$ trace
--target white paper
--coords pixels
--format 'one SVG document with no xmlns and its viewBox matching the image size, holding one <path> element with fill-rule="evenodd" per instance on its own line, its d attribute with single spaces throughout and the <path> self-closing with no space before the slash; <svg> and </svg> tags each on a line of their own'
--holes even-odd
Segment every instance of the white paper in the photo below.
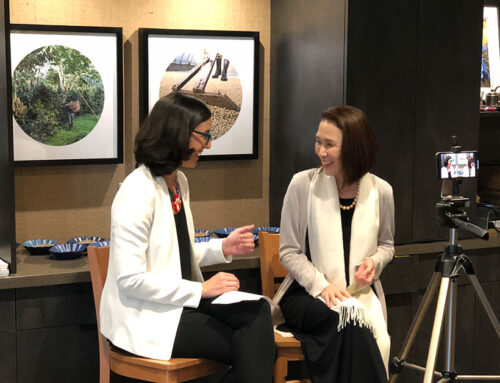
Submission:
<svg viewBox="0 0 500 383">
<path fill-rule="evenodd" d="M 231 304 L 240 302 L 245 301 L 256 301 L 260 299 L 265 297 L 261 295 L 250 293 L 238 291 L 232 291 L 223 294 L 218 297 L 211 302 L 214 304 Z"/>
<path fill-rule="evenodd" d="M 3 270 L 8 269 L 8 263 L 7 263 L 1 259 L 0 260 L 0 270 Z"/>
</svg>

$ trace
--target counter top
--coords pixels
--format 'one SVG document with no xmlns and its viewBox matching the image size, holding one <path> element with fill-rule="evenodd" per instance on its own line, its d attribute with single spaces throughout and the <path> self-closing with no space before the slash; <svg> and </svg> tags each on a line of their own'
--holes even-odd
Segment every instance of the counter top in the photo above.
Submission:
<svg viewBox="0 0 500 383">
<path fill-rule="evenodd" d="M 17 251 L 17 273 L 6 277 L 0 277 L 0 289 L 5 289 L 44 286 L 77 283 L 90 282 L 90 275 L 87 256 L 72 260 L 59 261 L 51 258 L 47 255 L 41 256 L 31 256 L 25 249 L 20 247 Z M 244 257 L 235 257 L 231 263 L 203 267 L 202 271 L 206 272 L 225 271 L 243 269 L 259 268 L 260 264 L 257 247 L 253 253 Z M 445 242 L 428 243 L 401 245 L 396 246 L 396 258 L 406 258 L 414 255 L 436 253 L 443 251 Z M 464 252 L 471 249 L 491 248 L 500 247 L 500 237 L 496 236 L 484 241 L 477 239 L 468 239 L 457 242 L 463 246 Z"/>
<path fill-rule="evenodd" d="M 87 255 L 77 259 L 60 261 L 52 258 L 48 255 L 34 256 L 30 255 L 25 249 L 21 247 L 17 249 L 17 273 L 4 277 L 0 277 L 0 289 L 5 289 L 44 286 L 77 283 L 90 282 L 90 274 Z M 258 268 L 260 264 L 257 250 L 249 256 L 234 258 L 232 262 L 227 264 L 214 265 L 202 268 L 202 271 L 207 272 L 254 268 Z"/>
</svg>

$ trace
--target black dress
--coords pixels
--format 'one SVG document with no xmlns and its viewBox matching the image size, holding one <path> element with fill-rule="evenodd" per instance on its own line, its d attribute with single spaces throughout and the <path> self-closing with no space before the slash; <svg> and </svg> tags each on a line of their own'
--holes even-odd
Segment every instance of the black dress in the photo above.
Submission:
<svg viewBox="0 0 500 383">
<path fill-rule="evenodd" d="M 313 383 L 346 383 L 387 382 L 386 373 L 381 355 L 373 335 L 369 329 L 349 324 L 337 332 L 339 317 L 337 313 L 326 306 L 322 301 L 311 296 L 298 282 L 294 281 L 280 301 L 280 306 L 286 322 L 283 329 L 289 330 L 300 340 L 311 378 Z M 341 211 L 346 280 L 349 285 L 349 256 L 352 216 L 354 209 Z M 309 241 L 306 233 L 306 254 L 310 261 Z M 341 205 L 349 205 L 354 199 L 347 200 L 341 199 Z"/>
<path fill-rule="evenodd" d="M 181 315 L 171 356 L 180 358 L 191 357 L 197 357 L 208 358 L 232 366 L 222 378 L 221 383 L 252 383 L 256 382 L 271 383 L 276 352 L 269 304 L 265 300 L 253 301 L 247 301 L 225 305 L 211 304 L 213 298 L 202 298 L 197 308 L 184 308 Z M 174 214 L 179 248 L 182 278 L 192 280 L 192 269 L 190 251 L 190 241 L 183 203 L 179 200 L 178 211 Z M 176 199 L 171 192 L 172 203 Z"/>
</svg>

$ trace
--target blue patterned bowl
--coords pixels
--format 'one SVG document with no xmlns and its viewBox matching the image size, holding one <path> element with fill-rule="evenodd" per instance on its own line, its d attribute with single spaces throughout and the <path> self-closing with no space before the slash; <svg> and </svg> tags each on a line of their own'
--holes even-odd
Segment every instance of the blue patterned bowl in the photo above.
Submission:
<svg viewBox="0 0 500 383">
<path fill-rule="evenodd" d="M 204 237 L 196 237 L 194 238 L 194 242 L 197 243 L 207 242 L 211 240 L 211 237 L 207 236 L 202 236 Z"/>
<path fill-rule="evenodd" d="M 65 243 L 69 244 L 73 244 L 74 243 L 84 245 L 86 250 L 86 247 L 90 244 L 98 242 L 106 241 L 106 239 L 102 237 L 94 236 L 83 236 L 79 237 L 76 237 L 72 238 Z"/>
<path fill-rule="evenodd" d="M 280 228 L 278 227 L 257 227 L 252 230 L 252 231 L 254 234 L 258 234 L 259 231 L 263 231 L 271 233 L 280 233 Z"/>
<path fill-rule="evenodd" d="M 220 228 L 215 230 L 214 232 L 218 237 L 223 238 L 227 237 L 230 233 L 236 229 L 235 227 L 229 227 L 225 228 Z"/>
<path fill-rule="evenodd" d="M 57 245 L 50 248 L 50 252 L 55 259 L 60 260 L 66 260 L 75 259 L 81 257 L 86 249 L 87 245 L 74 243 L 67 243 L 65 244 Z"/>
<path fill-rule="evenodd" d="M 48 239 L 37 239 L 33 240 L 29 240 L 24 242 L 23 245 L 31 255 L 45 255 L 50 254 L 49 249 L 55 245 L 57 245 L 59 241 Z"/>
<path fill-rule="evenodd" d="M 100 242 L 96 242 L 86 245 L 88 246 L 103 247 L 110 246 L 110 241 L 98 241 Z"/>
</svg>

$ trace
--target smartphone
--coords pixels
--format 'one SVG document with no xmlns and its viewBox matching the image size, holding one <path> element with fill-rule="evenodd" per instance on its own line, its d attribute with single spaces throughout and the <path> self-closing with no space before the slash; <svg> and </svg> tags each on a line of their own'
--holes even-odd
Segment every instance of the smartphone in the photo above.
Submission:
<svg viewBox="0 0 500 383">
<path fill-rule="evenodd" d="M 476 177 L 479 169 L 478 151 L 462 151 L 460 152 L 440 152 L 436 153 L 436 175 L 438 179 L 463 178 L 472 178 Z"/>
</svg>

